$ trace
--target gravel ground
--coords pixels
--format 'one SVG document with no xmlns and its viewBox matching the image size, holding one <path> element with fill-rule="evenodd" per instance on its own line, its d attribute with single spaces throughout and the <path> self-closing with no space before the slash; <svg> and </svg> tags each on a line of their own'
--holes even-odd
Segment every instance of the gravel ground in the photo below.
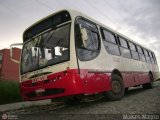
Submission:
<svg viewBox="0 0 160 120">
<path fill-rule="evenodd" d="M 156 82 L 155 83 L 155 88 L 151 89 L 144 90 L 142 87 L 132 88 L 126 94 L 123 99 L 122 99 L 118 101 L 109 101 L 105 99 L 102 99 L 97 101 L 85 103 L 82 103 L 78 105 L 74 106 L 68 106 L 62 103 L 55 103 L 47 105 L 37 106 L 32 106 L 27 108 L 23 108 L 16 110 L 7 111 L 4 113 L 6 113 L 12 117 L 16 117 L 16 115 L 18 119 L 28 120 L 32 119 L 36 120 L 44 120 L 53 119 L 58 120 L 65 119 L 63 120 L 77 119 L 75 120 L 82 119 L 95 119 L 93 120 L 98 119 L 102 120 L 109 119 L 152 119 L 159 120 L 160 118 L 160 81 Z"/>
</svg>

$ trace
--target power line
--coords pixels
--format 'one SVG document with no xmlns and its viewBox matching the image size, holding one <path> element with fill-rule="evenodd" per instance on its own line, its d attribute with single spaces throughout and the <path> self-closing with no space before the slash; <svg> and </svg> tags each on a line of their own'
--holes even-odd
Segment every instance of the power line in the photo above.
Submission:
<svg viewBox="0 0 160 120">
<path fill-rule="evenodd" d="M 44 6 L 49 9 L 53 11 L 54 11 L 56 10 L 52 8 L 52 7 L 45 3 L 39 0 L 35 0 L 38 1 L 36 2 L 42 5 L 43 6 Z M 55 5 L 54 4 L 54 6 L 55 6 Z"/>
<path fill-rule="evenodd" d="M 108 6 L 112 9 L 112 12 L 113 10 L 115 14 L 113 15 L 115 15 L 119 18 L 122 18 L 122 14 L 118 11 L 114 10 L 117 8 L 108 2 L 109 1 L 104 0 L 104 1 L 107 5 Z M 121 16 L 120 17 L 120 15 L 121 15 Z"/>
<path fill-rule="evenodd" d="M 95 3 L 94 5 L 92 0 L 92 2 L 86 1 L 88 4 L 92 5 L 93 8 L 97 11 L 98 11 L 98 13 L 105 17 L 106 19 L 107 17 L 107 20 L 111 21 L 110 22 L 115 24 L 116 23 L 115 20 L 112 19 L 108 16 L 95 6 Z"/>
</svg>

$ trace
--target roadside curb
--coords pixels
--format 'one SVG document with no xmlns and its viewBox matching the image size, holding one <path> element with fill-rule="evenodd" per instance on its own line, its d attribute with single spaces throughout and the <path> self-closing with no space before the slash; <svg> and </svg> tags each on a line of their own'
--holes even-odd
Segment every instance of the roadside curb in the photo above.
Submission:
<svg viewBox="0 0 160 120">
<path fill-rule="evenodd" d="M 32 101 L 19 102 L 15 103 L 8 104 L 0 105 L 0 112 L 4 112 L 9 110 L 18 109 L 31 106 L 38 105 L 42 105 L 51 104 L 51 100 L 49 99 L 46 100 Z"/>
</svg>

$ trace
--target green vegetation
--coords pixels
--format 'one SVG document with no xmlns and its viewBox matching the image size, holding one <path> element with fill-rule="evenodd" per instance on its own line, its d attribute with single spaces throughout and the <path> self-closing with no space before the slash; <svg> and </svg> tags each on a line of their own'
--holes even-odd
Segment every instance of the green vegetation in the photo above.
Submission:
<svg viewBox="0 0 160 120">
<path fill-rule="evenodd" d="M 10 81 L 0 80 L 0 104 L 6 104 L 16 102 L 22 101 L 21 100 L 20 94 L 19 83 L 12 81 Z"/>
</svg>

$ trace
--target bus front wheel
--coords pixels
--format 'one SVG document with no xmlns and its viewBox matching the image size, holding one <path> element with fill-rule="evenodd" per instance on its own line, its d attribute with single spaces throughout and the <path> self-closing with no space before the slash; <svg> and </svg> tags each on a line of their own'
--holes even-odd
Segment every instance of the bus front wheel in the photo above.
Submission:
<svg viewBox="0 0 160 120">
<path fill-rule="evenodd" d="M 110 100 L 117 100 L 121 99 L 124 95 L 125 91 L 125 89 L 123 81 L 121 77 L 115 74 L 113 76 L 112 74 L 111 87 L 112 87 L 111 91 L 106 92 L 106 97 Z"/>
</svg>

